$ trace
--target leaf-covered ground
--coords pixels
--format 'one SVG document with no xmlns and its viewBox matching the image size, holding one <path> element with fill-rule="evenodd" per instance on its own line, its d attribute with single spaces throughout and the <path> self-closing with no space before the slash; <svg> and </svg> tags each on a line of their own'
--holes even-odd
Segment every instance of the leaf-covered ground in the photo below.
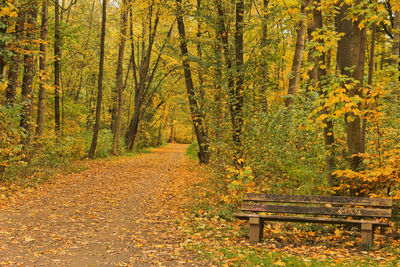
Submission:
<svg viewBox="0 0 400 267">
<path fill-rule="evenodd" d="M 209 182 L 211 177 L 194 161 L 184 156 L 186 145 L 171 145 L 153 150 L 151 154 L 82 162 L 76 167 L 87 170 L 72 174 L 60 174 L 49 182 L 35 189 L 19 190 L 0 202 L 0 265 L 11 266 L 196 266 L 388 266 L 398 266 L 400 262 L 400 241 L 378 235 L 375 246 L 369 250 L 360 250 L 358 232 L 338 227 L 324 227 L 316 225 L 275 223 L 266 226 L 262 244 L 250 245 L 247 241 L 247 223 L 235 220 L 230 222 L 231 210 L 215 204 L 220 197 Z"/>
<path fill-rule="evenodd" d="M 186 226 L 187 236 L 191 236 L 186 242 L 187 248 L 197 252 L 212 263 L 221 266 L 310 266 L 314 267 L 327 266 L 353 267 L 358 266 L 400 266 L 400 240 L 393 232 L 393 228 L 389 229 L 385 235 L 376 233 L 374 246 L 365 249 L 360 246 L 360 229 L 351 229 L 337 225 L 331 225 L 273 222 L 265 225 L 263 242 L 253 245 L 248 243 L 248 222 L 232 219 L 232 211 L 221 201 L 222 197 L 215 194 L 215 183 L 212 178 L 202 174 L 202 181 L 193 185 L 188 191 L 188 208 L 184 222 Z"/>
<path fill-rule="evenodd" d="M 0 265 L 47 266 L 152 266 L 207 265 L 185 249 L 187 235 L 176 221 L 182 217 L 181 210 L 185 189 L 198 179 L 192 173 L 198 164 L 184 157 L 185 145 L 170 145 L 165 147 L 154 149 L 154 153 L 108 160 L 98 160 L 86 162 L 88 169 L 77 174 L 61 175 L 51 182 L 37 188 L 18 193 L 12 198 L 2 203 L 0 214 Z"/>
</svg>

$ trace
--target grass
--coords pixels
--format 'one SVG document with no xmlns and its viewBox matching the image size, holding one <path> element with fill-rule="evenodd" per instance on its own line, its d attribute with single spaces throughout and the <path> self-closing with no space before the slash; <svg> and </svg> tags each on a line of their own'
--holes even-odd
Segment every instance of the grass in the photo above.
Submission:
<svg viewBox="0 0 400 267">
<path fill-rule="evenodd" d="M 190 159 L 194 160 L 198 160 L 198 155 L 199 149 L 198 144 L 199 143 L 195 142 L 191 144 L 187 147 L 187 148 L 185 152 L 185 155 L 189 157 Z"/>
<path fill-rule="evenodd" d="M 331 266 L 344 267 L 379 266 L 399 266 L 400 262 L 397 258 L 385 263 L 380 262 L 370 256 L 363 259 L 352 260 L 350 259 L 339 262 L 335 262 L 335 260 L 319 260 L 314 258 L 310 258 L 291 255 L 281 252 L 273 252 L 262 248 L 246 247 L 235 248 L 229 247 L 224 247 L 218 249 L 216 254 L 206 253 L 202 254 L 210 260 L 222 262 L 229 266 L 287 266 L 300 267 L 307 266 L 312 267 Z M 205 252 L 205 247 L 200 247 L 192 248 L 201 251 Z"/>
<path fill-rule="evenodd" d="M 143 148 L 134 150 L 136 151 L 130 152 L 126 152 L 122 153 L 122 156 L 132 157 L 137 156 L 143 154 L 148 154 L 152 153 L 150 146 L 149 148 Z"/>
<path fill-rule="evenodd" d="M 239 228 L 236 223 L 230 223 L 218 217 L 211 218 L 197 217 L 192 216 L 188 220 L 186 225 L 188 230 L 191 241 L 187 244 L 186 248 L 195 252 L 205 259 L 220 266 L 308 266 L 312 267 L 327 266 L 350 267 L 373 266 L 400 266 L 400 248 L 387 239 L 381 248 L 376 247 L 366 251 L 361 250 L 358 246 L 350 247 L 342 244 L 340 240 L 334 240 L 323 245 L 311 244 L 319 236 L 314 236 L 295 241 L 293 239 L 287 240 L 284 238 L 294 238 L 294 234 L 287 229 L 282 228 L 279 233 L 268 233 L 264 242 L 254 245 L 248 243 L 246 235 L 247 231 Z M 305 240 L 311 241 L 310 245 Z M 283 240 L 279 240 L 281 236 Z M 278 238 L 279 242 L 275 239 Z"/>
</svg>

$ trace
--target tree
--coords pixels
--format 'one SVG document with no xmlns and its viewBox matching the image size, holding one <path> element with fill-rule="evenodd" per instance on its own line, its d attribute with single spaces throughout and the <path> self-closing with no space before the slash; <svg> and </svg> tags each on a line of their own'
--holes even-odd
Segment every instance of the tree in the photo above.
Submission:
<svg viewBox="0 0 400 267">
<path fill-rule="evenodd" d="M 268 113 L 268 104 L 267 100 L 265 96 L 268 90 L 267 81 L 266 77 L 269 75 L 267 61 L 266 63 L 266 58 L 268 53 L 267 49 L 268 27 L 268 10 L 269 0 L 263 0 L 263 7 L 262 28 L 262 32 L 261 45 L 263 57 L 262 71 L 264 79 L 263 78 L 262 87 L 262 93 L 264 97 L 263 110 L 267 115 Z"/>
<path fill-rule="evenodd" d="M 300 20 L 297 26 L 297 33 L 295 49 L 292 66 L 291 72 L 291 76 L 289 80 L 288 95 L 289 96 L 285 99 L 285 103 L 287 107 L 293 102 L 293 98 L 296 94 L 299 81 L 300 71 L 302 64 L 304 49 L 305 44 L 306 28 L 307 28 L 306 23 L 306 14 L 305 10 L 307 6 L 307 0 L 302 0 L 301 5 L 301 9 Z"/>
<path fill-rule="evenodd" d="M 59 0 L 56 0 L 54 9 L 55 15 L 55 19 L 54 42 L 54 88 L 55 92 L 54 99 L 55 129 L 58 134 L 61 128 L 60 126 L 61 124 L 60 101 L 60 94 L 61 86 L 60 88 L 61 62 L 61 46 L 60 23 L 60 11 Z"/>
<path fill-rule="evenodd" d="M 164 50 L 169 41 L 175 21 L 172 22 L 165 38 L 162 43 L 157 56 L 152 63 L 153 49 L 155 44 L 161 13 L 159 5 L 154 15 L 155 2 L 151 1 L 148 8 L 147 18 L 142 20 L 142 33 L 137 40 L 138 46 L 136 47 L 141 53 L 140 59 L 136 60 L 135 57 L 135 48 L 133 34 L 133 30 L 131 30 L 131 57 L 133 69 L 134 91 L 135 89 L 134 102 L 134 108 L 133 115 L 130 121 L 125 137 L 126 146 L 129 151 L 133 150 L 139 127 L 140 122 L 153 98 L 155 93 L 166 77 L 170 75 L 174 69 L 168 70 L 155 85 L 155 78 L 161 59 Z"/>
<path fill-rule="evenodd" d="M 18 75 L 21 63 L 21 55 L 18 51 L 14 51 L 10 61 L 10 65 L 8 73 L 8 82 L 6 90 L 6 101 L 7 105 L 13 105 L 16 100 L 17 89 L 18 83 Z M 18 48 L 23 49 L 21 45 L 24 37 L 25 27 L 25 11 L 20 7 L 17 19 L 16 18 L 15 29 L 13 33 L 14 37 L 14 42 L 18 44 L 16 45 Z"/>
<path fill-rule="evenodd" d="M 209 160 L 209 147 L 206 130 L 204 124 L 204 115 L 200 108 L 198 101 L 196 100 L 193 81 L 190 65 L 188 59 L 188 50 L 187 45 L 185 25 L 183 19 L 182 0 L 176 0 L 177 4 L 177 22 L 178 30 L 180 38 L 180 48 L 182 56 L 182 65 L 183 67 L 188 99 L 193 123 L 199 147 L 199 154 L 198 154 L 200 163 L 208 164 Z"/>
<path fill-rule="evenodd" d="M 29 28 L 27 29 L 26 38 L 31 42 L 26 46 L 26 50 L 31 51 L 24 55 L 24 68 L 22 85 L 21 90 L 22 101 L 22 105 L 20 125 L 24 130 L 26 135 L 23 141 L 24 146 L 26 151 L 29 148 L 31 135 L 31 117 L 33 93 L 32 90 L 34 74 L 35 74 L 34 65 L 34 56 L 33 52 L 34 48 L 32 41 L 36 38 L 34 31 L 36 26 L 37 14 L 37 8 L 35 3 L 31 3 L 27 8 L 26 13 L 26 22 Z"/>
<path fill-rule="evenodd" d="M 116 75 L 116 85 L 117 89 L 115 93 L 117 97 L 116 110 L 115 120 L 113 125 L 114 127 L 113 131 L 114 135 L 113 137 L 112 152 L 116 156 L 119 152 L 119 142 L 121 131 L 122 117 L 123 113 L 124 97 L 124 93 L 125 85 L 123 79 L 123 62 L 124 56 L 128 22 L 128 10 L 127 1 L 123 0 L 121 6 L 120 10 L 121 14 L 120 31 L 120 35 L 118 53 L 118 57 Z"/>
<path fill-rule="evenodd" d="M 354 21 L 349 18 L 351 10 L 351 6 L 345 3 L 339 3 L 339 11 L 335 18 L 335 23 L 338 33 L 344 34 L 338 42 L 337 55 L 337 62 L 338 68 L 341 74 L 348 78 L 343 84 L 347 89 L 347 95 L 351 98 L 361 98 L 364 76 L 365 43 L 366 41 L 365 27 L 360 27 L 360 19 Z M 358 153 L 365 153 L 361 129 L 361 120 L 359 112 L 352 110 L 345 113 L 345 117 L 347 140 L 350 166 L 353 171 L 356 171 L 362 168 L 362 159 Z M 361 110 L 361 105 L 357 103 L 357 109 Z M 361 1 L 356 1 L 359 6 Z"/>
<path fill-rule="evenodd" d="M 399 61 L 400 51 L 400 11 L 397 11 L 393 12 L 393 28 L 392 33 L 393 39 L 392 50 L 393 62 L 395 67 L 398 68 L 399 68 L 400 60 Z"/>
<path fill-rule="evenodd" d="M 107 0 L 103 0 L 102 5 L 102 21 L 101 26 L 100 49 L 99 72 L 98 79 L 97 96 L 96 113 L 95 122 L 93 130 L 93 135 L 91 144 L 88 156 L 90 158 L 94 158 L 97 145 L 98 136 L 100 125 L 101 115 L 101 111 L 103 92 L 103 85 L 104 65 L 105 43 L 106 27 L 107 5 Z"/>
<path fill-rule="evenodd" d="M 48 0 L 43 0 L 42 4 L 41 19 L 41 31 L 40 35 L 41 39 L 40 49 L 39 66 L 39 73 L 40 77 L 39 86 L 39 91 L 37 115 L 37 122 L 36 135 L 40 137 L 43 133 L 44 125 L 45 110 L 46 100 L 46 92 L 47 72 L 46 68 L 47 60 L 47 42 L 48 28 L 47 30 L 48 24 L 48 4 L 49 4 Z"/>
<path fill-rule="evenodd" d="M 243 167 L 243 147 L 242 138 L 243 124 L 244 86 L 244 71 L 243 67 L 244 61 L 244 51 L 243 53 L 244 45 L 244 0 L 236 0 L 235 4 L 236 14 L 235 32 L 234 36 L 235 48 L 235 71 L 236 75 L 235 80 L 235 87 L 231 88 L 230 95 L 230 110 L 232 123 L 233 133 L 233 140 L 235 153 L 234 158 L 234 165 L 238 168 Z"/>
<path fill-rule="evenodd" d="M 4 79 L 3 74 L 4 76 L 4 68 L 6 64 L 6 41 L 7 25 L 6 18 L 7 20 L 7 15 L 4 15 L 0 16 L 0 84 L 2 84 Z M 0 6 L 1 10 L 3 7 L 4 9 L 5 3 L 1 3 Z"/>
<path fill-rule="evenodd" d="M 323 117 L 322 123 L 325 149 L 325 167 L 329 184 L 333 186 L 337 184 L 336 177 L 332 173 L 336 170 L 335 155 L 335 145 L 334 122 L 329 116 L 329 112 L 328 107 L 323 107 L 321 112 Z M 328 97 L 328 88 L 329 84 L 327 81 L 327 69 L 328 69 L 325 51 L 318 51 L 315 46 L 310 50 L 309 59 L 314 64 L 311 73 L 312 84 L 318 88 L 316 88 L 322 100 L 326 101 Z M 316 41 L 316 46 L 324 47 L 323 30 L 323 17 L 321 9 L 321 1 L 319 0 L 315 2 L 312 14 L 313 19 L 312 26 L 310 29 L 311 41 Z"/>
</svg>

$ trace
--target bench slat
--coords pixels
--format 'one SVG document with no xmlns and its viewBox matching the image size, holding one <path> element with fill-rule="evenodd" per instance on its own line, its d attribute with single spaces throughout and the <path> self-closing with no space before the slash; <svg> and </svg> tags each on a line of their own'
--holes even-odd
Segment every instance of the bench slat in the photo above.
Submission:
<svg viewBox="0 0 400 267">
<path fill-rule="evenodd" d="M 241 207 L 241 211 L 265 212 L 284 213 L 306 214 L 319 215 L 325 215 L 348 216 L 354 216 L 377 217 L 391 217 L 392 210 L 388 209 L 359 208 L 339 207 L 327 207 L 305 206 L 295 206 L 277 205 L 273 205 L 257 203 L 243 203 Z"/>
<path fill-rule="evenodd" d="M 240 219 L 259 218 L 264 219 L 267 221 L 276 221 L 297 222 L 318 223 L 341 224 L 355 225 L 359 225 L 363 223 L 371 223 L 378 226 L 389 226 L 389 223 L 383 222 L 376 220 L 354 220 L 335 218 L 313 217 L 288 216 L 272 215 L 261 215 L 253 214 L 239 213 L 235 213 L 234 216 Z"/>
<path fill-rule="evenodd" d="M 244 195 L 244 201 L 255 201 L 270 202 L 299 203 L 322 204 L 347 205 L 364 206 L 387 207 L 392 207 L 393 203 L 392 199 L 365 198 L 352 197 L 330 196 L 312 196 L 290 195 L 271 195 L 256 193 L 248 193 Z"/>
</svg>

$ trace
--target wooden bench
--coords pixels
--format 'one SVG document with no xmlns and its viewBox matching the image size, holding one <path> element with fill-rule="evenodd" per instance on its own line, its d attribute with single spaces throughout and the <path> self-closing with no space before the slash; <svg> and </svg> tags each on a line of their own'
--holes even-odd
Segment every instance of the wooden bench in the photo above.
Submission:
<svg viewBox="0 0 400 267">
<path fill-rule="evenodd" d="M 265 221 L 301 222 L 331 224 L 343 224 L 360 226 L 361 230 L 361 244 L 365 246 L 373 245 L 374 231 L 377 226 L 381 228 L 389 226 L 388 222 L 384 222 L 380 219 L 389 219 L 392 215 L 392 208 L 393 204 L 391 199 L 362 198 L 354 197 L 328 196 L 271 195 L 255 193 L 249 193 L 244 195 L 240 213 L 235 213 L 234 216 L 240 219 L 249 220 L 249 242 L 256 243 L 261 240 Z"/>
</svg>

